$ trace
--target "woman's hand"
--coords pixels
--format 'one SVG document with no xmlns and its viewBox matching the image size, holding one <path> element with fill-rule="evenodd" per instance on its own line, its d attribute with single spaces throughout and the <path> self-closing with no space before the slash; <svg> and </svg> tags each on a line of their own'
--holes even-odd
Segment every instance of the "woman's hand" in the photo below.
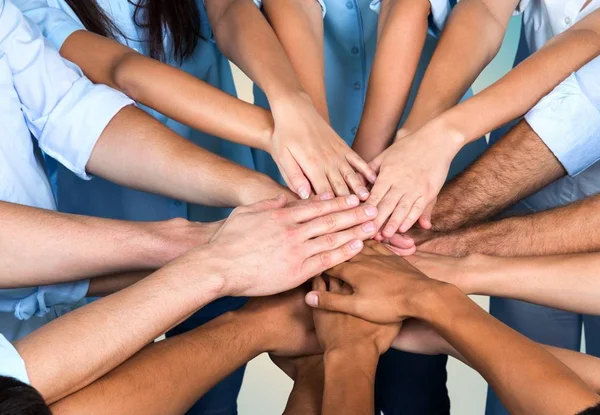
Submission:
<svg viewBox="0 0 600 415">
<path fill-rule="evenodd" d="M 371 183 L 375 182 L 376 174 L 335 132 L 318 113 L 309 98 L 300 97 L 278 102 L 277 106 L 273 106 L 272 111 L 275 124 L 270 146 L 268 150 L 275 160 L 285 181 L 291 189 L 303 199 L 308 198 L 312 192 L 319 194 L 326 192 L 332 192 L 339 196 L 355 194 L 363 201 L 367 199 L 369 194 L 361 175 Z"/>
</svg>

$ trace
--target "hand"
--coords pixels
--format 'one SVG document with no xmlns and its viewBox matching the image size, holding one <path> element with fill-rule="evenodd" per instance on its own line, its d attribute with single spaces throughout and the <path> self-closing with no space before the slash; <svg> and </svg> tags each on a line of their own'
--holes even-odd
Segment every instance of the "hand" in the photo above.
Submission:
<svg viewBox="0 0 600 415">
<path fill-rule="evenodd" d="M 377 323 L 398 323 L 410 317 L 418 317 L 423 305 L 430 297 L 443 283 L 430 279 L 413 267 L 404 259 L 396 255 L 385 246 L 373 241 L 368 241 L 361 253 L 348 262 L 339 265 L 327 271 L 327 275 L 337 278 L 350 285 L 353 291 L 353 295 L 343 295 L 330 292 L 312 291 L 306 295 L 307 304 L 316 308 L 347 313 Z"/>
<path fill-rule="evenodd" d="M 308 198 L 313 188 L 316 194 L 332 192 L 339 196 L 349 195 L 351 192 L 359 196 L 360 200 L 367 200 L 369 192 L 360 178 L 360 174 L 373 183 L 377 175 L 335 132 L 318 113 L 309 98 L 298 98 L 281 103 L 272 109 L 275 126 L 269 151 L 277 164 L 285 181 L 292 190 L 304 199 Z"/>
<path fill-rule="evenodd" d="M 308 290 L 303 286 L 277 295 L 250 299 L 246 305 L 238 312 L 243 315 L 251 316 L 256 323 L 256 329 L 263 332 L 263 346 L 261 352 L 268 352 L 272 355 L 277 356 L 289 357 L 302 356 L 322 353 L 316 336 L 312 314 L 312 309 L 305 304 L 304 297 Z"/>
<path fill-rule="evenodd" d="M 425 212 L 426 218 L 430 216 L 435 199 L 446 179 L 451 162 L 461 146 L 460 136 L 454 137 L 433 123 L 424 127 L 413 134 L 397 139 L 396 142 L 369 164 L 378 173 L 378 177 L 372 189 L 371 194 L 367 202 L 379 208 L 379 213 L 376 223 L 380 230 L 383 226 L 382 235 L 386 238 L 391 238 L 397 231 L 406 232 Z M 431 227 L 424 218 L 423 225 Z"/>
<path fill-rule="evenodd" d="M 204 257 L 223 279 L 225 294 L 235 296 L 265 296 L 289 290 L 300 285 L 313 276 L 357 254 L 362 248 L 362 241 L 374 235 L 374 225 L 372 221 L 376 214 L 372 206 L 359 206 L 359 199 L 354 195 L 323 201 L 315 201 L 285 209 L 285 197 L 265 201 L 246 207 L 237 208 L 212 238 Z M 206 264 L 197 264 L 206 270 Z"/>
<path fill-rule="evenodd" d="M 358 347 L 363 344 L 369 347 L 375 347 L 379 355 L 387 351 L 400 330 L 401 323 L 377 324 L 346 314 L 315 309 L 313 314 L 317 336 L 322 348 L 325 353 L 335 350 L 341 350 Z M 330 293 L 343 297 L 351 297 L 352 289 L 335 278 L 329 278 L 329 290 L 322 277 L 318 276 L 313 281 L 313 290 L 322 293 Z"/>
<path fill-rule="evenodd" d="M 419 252 L 427 252 L 442 255 L 460 257 L 469 254 L 469 242 L 467 238 L 468 234 L 468 230 L 460 230 L 448 233 L 431 231 L 418 229 L 413 229 L 405 234 L 396 234 L 391 238 L 383 240 L 390 245 L 393 252 L 401 256 L 406 256 L 412 254 L 406 247 L 412 239 L 416 245 Z"/>
</svg>

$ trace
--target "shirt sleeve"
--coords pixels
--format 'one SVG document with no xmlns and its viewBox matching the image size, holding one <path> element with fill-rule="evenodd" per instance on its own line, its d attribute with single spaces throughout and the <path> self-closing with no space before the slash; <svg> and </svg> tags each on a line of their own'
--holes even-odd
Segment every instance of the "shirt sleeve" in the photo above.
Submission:
<svg viewBox="0 0 600 415">
<path fill-rule="evenodd" d="M 324 0 L 316 0 L 314 1 L 318 2 L 322 10 L 322 13 L 323 17 L 325 16 L 326 12 L 326 6 L 324 2 Z M 261 8 L 263 0 L 253 0 L 253 1 L 257 7 Z"/>
<path fill-rule="evenodd" d="M 538 103 L 525 117 L 526 121 L 553 153 L 571 176 L 577 175 L 600 159 L 600 88 L 597 75 L 600 70 L 600 58 L 596 58 L 577 72 L 571 75 Z"/>
<path fill-rule="evenodd" d="M 53 46 L 59 51 L 67 38 L 73 33 L 80 30 L 86 30 L 83 24 L 75 17 L 70 15 L 63 9 L 49 6 L 47 0 L 13 0 L 14 4 L 18 7 L 25 17 L 38 26 L 44 37 L 48 39 Z"/>
<path fill-rule="evenodd" d="M 27 320 L 35 315 L 40 317 L 45 315 L 52 310 L 53 307 L 63 305 L 70 305 L 75 304 L 85 298 L 89 289 L 89 280 L 83 280 L 74 282 L 58 284 L 36 287 L 31 294 L 20 299 L 13 300 L 14 304 L 3 304 L 4 309 L 7 305 L 12 307 L 12 311 L 17 319 L 22 320 Z"/>
<path fill-rule="evenodd" d="M 11 0 L 0 0 L 0 53 L 6 58 L 13 77 L 13 84 L 19 98 L 24 116 L 31 133 L 36 137 L 42 150 L 82 178 L 89 179 L 85 169 L 95 144 L 110 121 L 122 108 L 133 103 L 128 97 L 104 85 L 95 85 L 83 76 L 81 72 L 66 64 L 55 49 L 50 46 L 34 24 L 30 24 Z"/>
<path fill-rule="evenodd" d="M 431 8 L 429 22 L 430 30 L 433 35 L 437 36 L 441 33 L 452 10 L 452 6 L 450 0 L 429 0 Z M 372 0 L 370 4 L 370 8 L 377 13 L 380 13 L 382 0 Z"/>
<path fill-rule="evenodd" d="M 0 363 L 0 375 L 15 378 L 23 383 L 30 384 L 24 360 L 22 358 L 18 352 L 10 342 L 0 333 Z"/>
</svg>

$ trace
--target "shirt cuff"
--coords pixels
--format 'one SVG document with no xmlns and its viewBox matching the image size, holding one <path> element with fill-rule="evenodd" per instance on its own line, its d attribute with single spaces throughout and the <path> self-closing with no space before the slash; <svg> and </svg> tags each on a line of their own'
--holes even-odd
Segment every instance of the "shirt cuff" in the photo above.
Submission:
<svg viewBox="0 0 600 415">
<path fill-rule="evenodd" d="M 558 159 L 570 176 L 574 176 L 580 173 L 600 159 L 600 112 L 582 91 L 576 77 L 573 73 L 525 115 L 525 119 L 531 127 Z"/>
<path fill-rule="evenodd" d="M 126 106 L 134 104 L 132 100 L 123 94 L 105 85 L 96 85 L 83 76 L 73 84 L 70 90 L 51 113 L 39 139 L 40 148 L 50 156 L 55 159 L 81 178 L 88 180 L 92 178 L 87 174 L 85 169 L 94 147 L 105 128 L 119 111 Z"/>
<path fill-rule="evenodd" d="M 26 320 L 36 315 L 41 317 L 50 312 L 53 306 L 74 304 L 85 298 L 89 289 L 89 280 L 82 280 L 74 282 L 44 286 L 38 287 L 36 291 L 30 295 L 18 301 L 15 307 L 14 314 L 17 319 L 22 320 Z"/>
<path fill-rule="evenodd" d="M 14 378 L 24 383 L 28 384 L 30 383 L 24 361 L 18 352 L 10 342 L 0 333 L 0 360 L 2 363 L 0 366 L 0 375 L 2 376 Z"/>
</svg>

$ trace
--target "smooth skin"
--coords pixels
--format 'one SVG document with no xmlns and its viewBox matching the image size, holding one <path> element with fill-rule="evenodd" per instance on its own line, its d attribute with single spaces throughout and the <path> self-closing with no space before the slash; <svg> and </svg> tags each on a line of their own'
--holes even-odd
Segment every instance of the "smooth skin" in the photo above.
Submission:
<svg viewBox="0 0 600 415">
<path fill-rule="evenodd" d="M 509 412 L 520 414 L 574 414 L 596 405 L 600 398 L 581 378 L 540 346 L 504 325 L 484 311 L 454 286 L 430 279 L 381 244 L 369 243 L 361 253 L 350 261 L 330 270 L 328 274 L 343 281 L 351 286 L 353 294 L 345 295 L 321 292 L 310 292 L 306 298 L 307 304 L 323 309 L 347 313 L 379 323 L 398 323 L 410 318 L 416 318 L 428 324 L 459 352 L 487 381 L 496 392 Z M 524 367 L 523 361 L 529 362 Z"/>
</svg>

